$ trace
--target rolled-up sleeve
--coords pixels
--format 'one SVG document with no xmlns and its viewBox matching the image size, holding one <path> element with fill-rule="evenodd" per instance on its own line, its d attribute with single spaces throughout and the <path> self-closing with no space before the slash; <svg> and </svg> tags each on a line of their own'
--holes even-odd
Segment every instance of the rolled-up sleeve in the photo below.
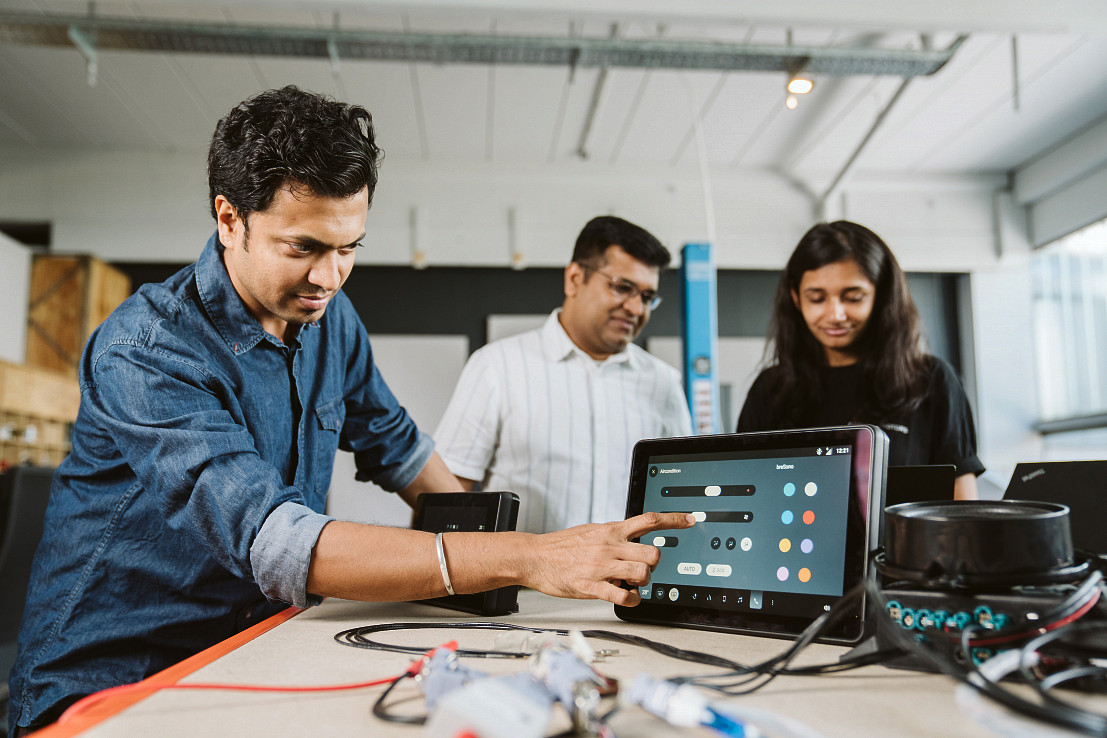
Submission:
<svg viewBox="0 0 1107 738">
<path fill-rule="evenodd" d="M 306 585 L 312 552 L 323 527 L 333 519 L 294 502 L 285 502 L 271 512 L 256 537 L 250 551 L 251 564 L 258 584 L 263 594 L 271 600 L 283 601 L 302 608 L 317 604 L 322 601 L 321 597 L 308 594 Z"/>
</svg>

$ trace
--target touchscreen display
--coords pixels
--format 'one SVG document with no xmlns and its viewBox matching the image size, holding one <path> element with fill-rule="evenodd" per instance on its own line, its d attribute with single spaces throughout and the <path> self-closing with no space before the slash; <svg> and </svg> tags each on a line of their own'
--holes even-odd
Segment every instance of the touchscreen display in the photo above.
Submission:
<svg viewBox="0 0 1107 738">
<path fill-rule="evenodd" d="M 766 451 L 649 457 L 642 510 L 692 513 L 700 523 L 691 529 L 658 532 L 642 540 L 660 548 L 661 556 L 649 586 L 638 588 L 643 601 L 687 607 L 699 605 L 719 609 L 758 610 L 785 615 L 813 616 L 827 609 L 843 594 L 849 503 L 852 445 L 831 445 Z"/>
<path fill-rule="evenodd" d="M 693 514 L 698 523 L 689 529 L 656 531 L 638 541 L 658 547 L 659 561 L 647 586 L 638 587 L 642 602 L 634 607 L 615 606 L 616 615 L 625 620 L 794 638 L 865 579 L 871 549 L 879 540 L 888 439 L 876 426 L 860 425 L 639 441 L 634 450 L 626 516 L 647 512 L 680 512 Z M 837 619 L 823 626 L 818 641 L 854 643 L 864 635 L 864 599 L 850 597 Z"/>
</svg>

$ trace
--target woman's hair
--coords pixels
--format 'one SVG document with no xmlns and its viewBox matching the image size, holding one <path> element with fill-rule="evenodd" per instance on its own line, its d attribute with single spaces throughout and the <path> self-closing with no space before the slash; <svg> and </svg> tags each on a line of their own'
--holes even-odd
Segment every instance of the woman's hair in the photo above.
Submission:
<svg viewBox="0 0 1107 738">
<path fill-rule="evenodd" d="M 798 291 L 804 273 L 836 262 L 854 261 L 875 287 L 874 306 L 865 327 L 850 348 L 860 363 L 862 403 L 858 416 L 850 420 L 875 422 L 916 409 L 921 401 L 929 381 L 930 362 L 923 350 L 919 315 L 908 289 L 906 278 L 894 255 L 882 239 L 866 227 L 847 221 L 816 224 L 802 237 L 782 273 L 775 296 L 766 354 L 775 363 L 770 413 L 775 427 L 798 427 L 812 423 L 811 415 L 823 402 L 819 370 L 826 365 L 826 350 L 810 331 L 791 294 Z"/>
</svg>

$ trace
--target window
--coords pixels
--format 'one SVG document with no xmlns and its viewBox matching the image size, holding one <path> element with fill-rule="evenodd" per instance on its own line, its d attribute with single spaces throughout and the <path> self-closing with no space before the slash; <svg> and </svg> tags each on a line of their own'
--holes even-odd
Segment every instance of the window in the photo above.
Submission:
<svg viewBox="0 0 1107 738">
<path fill-rule="evenodd" d="M 1091 421 L 1081 427 L 1107 426 L 1107 219 L 1056 241 L 1040 250 L 1032 259 L 1031 269 L 1036 370 L 1039 381 L 1039 404 L 1043 425 L 1076 418 L 1087 418 Z M 1088 416 L 1105 415 L 1101 420 L 1093 420 Z"/>
</svg>

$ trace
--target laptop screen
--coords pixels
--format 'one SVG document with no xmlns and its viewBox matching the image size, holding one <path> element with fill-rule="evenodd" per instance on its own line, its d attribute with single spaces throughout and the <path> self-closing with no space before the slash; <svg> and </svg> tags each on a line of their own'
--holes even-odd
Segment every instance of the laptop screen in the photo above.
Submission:
<svg viewBox="0 0 1107 738">
<path fill-rule="evenodd" d="M 1038 462 L 1017 464 L 1004 495 L 1004 499 L 1052 502 L 1064 504 L 1070 508 L 1070 524 L 1074 548 L 1107 555 L 1107 528 L 1103 523 L 1107 516 L 1107 460 L 1088 461 Z"/>
</svg>

